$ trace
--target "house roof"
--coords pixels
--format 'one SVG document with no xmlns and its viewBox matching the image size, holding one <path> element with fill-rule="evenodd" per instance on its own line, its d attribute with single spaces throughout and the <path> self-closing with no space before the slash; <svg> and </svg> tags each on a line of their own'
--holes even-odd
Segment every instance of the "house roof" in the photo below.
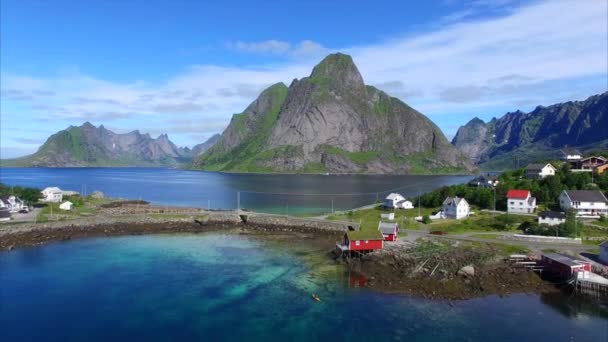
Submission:
<svg viewBox="0 0 608 342">
<path fill-rule="evenodd" d="M 579 161 L 582 162 L 583 162 L 590 159 L 594 159 L 593 158 L 601 160 L 605 162 L 607 161 L 607 159 L 601 156 L 589 156 L 591 157 L 584 158 Z"/>
<path fill-rule="evenodd" d="M 69 205 L 73 205 L 73 203 L 69 201 L 66 201 L 64 202 L 60 205 L 68 204 Z"/>
<path fill-rule="evenodd" d="M 41 191 L 44 192 L 61 192 L 61 189 L 57 187 L 48 187 Z"/>
<path fill-rule="evenodd" d="M 393 193 L 389 194 L 386 198 L 388 200 L 392 200 L 399 197 L 403 197 L 403 196 L 397 193 Z"/>
<path fill-rule="evenodd" d="M 553 218 L 565 219 L 566 217 L 565 213 L 561 212 L 549 211 L 543 211 L 538 213 L 538 216 L 541 217 L 546 218 L 544 217 Z"/>
<path fill-rule="evenodd" d="M 507 192 L 507 198 L 519 198 L 523 199 L 527 198 L 530 194 L 529 190 L 522 190 L 512 189 Z"/>
<path fill-rule="evenodd" d="M 380 222 L 379 225 L 378 230 L 384 234 L 390 234 L 395 233 L 398 227 L 397 223 L 384 222 Z"/>
<path fill-rule="evenodd" d="M 542 255 L 545 257 L 569 266 L 580 266 L 581 262 L 569 256 L 563 254 L 553 253 L 550 253 Z"/>
<path fill-rule="evenodd" d="M 581 152 L 574 148 L 564 148 L 563 150 L 562 148 L 562 153 L 565 155 L 581 155 Z"/>
<path fill-rule="evenodd" d="M 529 170 L 541 170 L 547 166 L 549 166 L 554 169 L 555 169 L 555 167 L 549 163 L 542 164 L 540 163 L 531 163 L 533 164 L 529 164 L 526 169 Z"/>
<path fill-rule="evenodd" d="M 457 197 L 448 197 L 444 200 L 443 205 L 445 205 L 451 203 L 456 206 L 457 206 L 462 202 L 463 202 L 468 205 L 468 202 L 463 198 Z"/>
<path fill-rule="evenodd" d="M 7 210 L 0 210 L 0 218 L 4 218 L 11 217 L 11 215 L 9 211 Z"/>
<path fill-rule="evenodd" d="M 363 228 L 357 231 L 350 231 L 346 233 L 347 236 L 349 240 L 383 240 L 384 238 L 381 232 L 380 231 L 376 229 Z"/>
<path fill-rule="evenodd" d="M 607 204 L 608 200 L 601 191 L 595 190 L 564 190 L 564 191 L 570 199 L 571 201 L 578 202 L 603 202 Z"/>
</svg>

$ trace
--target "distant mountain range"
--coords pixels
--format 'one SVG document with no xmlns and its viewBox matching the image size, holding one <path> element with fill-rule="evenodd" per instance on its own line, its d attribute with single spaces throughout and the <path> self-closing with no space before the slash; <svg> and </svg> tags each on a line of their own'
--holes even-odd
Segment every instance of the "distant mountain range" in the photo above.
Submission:
<svg viewBox="0 0 608 342">
<path fill-rule="evenodd" d="M 474 118 L 464 126 L 460 127 L 452 142 L 460 150 L 483 169 L 507 169 L 525 165 L 530 162 L 546 159 L 559 158 L 561 154 L 561 150 L 567 147 L 577 148 L 583 152 L 604 149 L 608 149 L 608 92 L 598 95 L 592 96 L 585 100 L 555 104 L 547 107 L 540 106 L 528 113 L 518 111 L 506 114 L 499 119 L 495 118 L 487 123 L 478 118 Z"/>
<path fill-rule="evenodd" d="M 280 172 L 397 174 L 420 173 L 444 173 L 468 172 L 474 169 L 467 158 L 450 144 L 438 127 L 425 116 L 399 100 L 371 86 L 366 86 L 361 75 L 349 55 L 331 54 L 314 67 L 309 77 L 294 80 L 289 87 L 282 83 L 275 84 L 268 88 L 240 114 L 236 114 L 215 145 L 194 160 L 195 167 L 208 170 L 243 172 Z"/>
<path fill-rule="evenodd" d="M 474 171 L 477 166 L 483 169 L 498 170 L 523 166 L 530 162 L 561 157 L 560 149 L 573 147 L 585 152 L 608 148 L 608 92 L 590 97 L 584 101 L 566 102 L 545 107 L 540 106 L 528 113 L 517 111 L 486 122 L 476 117 L 460 128 L 451 143 L 431 120 L 403 102 L 371 86 L 365 85 L 362 77 L 350 56 L 338 53 L 329 55 L 314 67 L 309 77 L 294 80 L 289 87 L 280 82 L 267 88 L 241 114 L 235 114 L 225 131 L 190 149 L 177 147 L 165 133 L 156 138 L 138 131 L 122 134 L 115 133 L 102 126 L 96 127 L 88 122 L 80 126 L 71 126 L 51 136 L 33 155 L 0 161 L 0 166 L 50 167 L 123 166 L 181 166 L 216 171 L 239 172 L 397 174 L 466 173 Z"/>
<path fill-rule="evenodd" d="M 49 137 L 45 143 L 34 154 L 19 158 L 0 161 L 2 166 L 43 167 L 74 167 L 97 166 L 176 166 L 190 163 L 193 152 L 186 148 L 179 148 L 171 142 L 166 134 L 161 135 L 155 139 L 148 134 L 141 134 L 138 130 L 123 134 L 117 134 L 107 129 L 102 125 L 97 127 L 88 122 L 80 126 L 71 126 Z"/>
</svg>

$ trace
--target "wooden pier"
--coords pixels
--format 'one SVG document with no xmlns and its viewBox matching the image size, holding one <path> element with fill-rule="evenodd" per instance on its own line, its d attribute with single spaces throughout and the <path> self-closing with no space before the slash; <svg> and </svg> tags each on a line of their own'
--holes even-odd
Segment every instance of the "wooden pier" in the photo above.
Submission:
<svg viewBox="0 0 608 342">
<path fill-rule="evenodd" d="M 577 272 L 575 278 L 574 276 L 573 284 L 576 293 L 581 294 L 588 295 L 597 298 L 605 296 L 608 296 L 608 279 L 605 278 L 597 274 L 586 271 L 581 272 Z"/>
</svg>

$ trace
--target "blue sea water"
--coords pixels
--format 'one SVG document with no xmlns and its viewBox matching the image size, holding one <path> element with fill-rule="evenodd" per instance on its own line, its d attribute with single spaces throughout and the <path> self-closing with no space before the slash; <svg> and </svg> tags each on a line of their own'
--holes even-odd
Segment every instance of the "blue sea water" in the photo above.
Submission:
<svg viewBox="0 0 608 342">
<path fill-rule="evenodd" d="M 89 193 L 98 189 L 109 196 L 133 199 L 142 199 L 163 205 L 174 205 L 218 209 L 232 209 L 237 207 L 238 197 L 240 191 L 240 207 L 263 212 L 294 214 L 327 213 L 333 210 L 342 210 L 354 208 L 372 203 L 377 199 L 382 199 L 393 190 L 399 192 L 406 196 L 412 196 L 432 190 L 441 186 L 462 183 L 469 180 L 471 176 L 403 176 L 327 175 L 230 174 L 172 169 L 152 168 L 0 168 L 0 182 L 5 184 L 37 187 L 58 186 L 63 189 Z"/>
<path fill-rule="evenodd" d="M 264 240 L 246 235 L 209 233 L 199 234 L 134 236 L 90 239 L 62 242 L 0 253 L 0 338 L 4 341 L 40 340 L 50 341 L 168 340 L 243 341 L 291 340 L 296 341 L 398 341 L 606 341 L 608 337 L 608 320 L 605 308 L 578 302 L 567 298 L 528 294 L 515 295 L 502 298 L 496 296 L 456 302 L 426 300 L 400 295 L 392 295 L 348 287 L 347 275 L 344 269 L 319 256 L 318 247 Z M 311 293 L 320 294 L 321 303 L 312 300 Z"/>
</svg>

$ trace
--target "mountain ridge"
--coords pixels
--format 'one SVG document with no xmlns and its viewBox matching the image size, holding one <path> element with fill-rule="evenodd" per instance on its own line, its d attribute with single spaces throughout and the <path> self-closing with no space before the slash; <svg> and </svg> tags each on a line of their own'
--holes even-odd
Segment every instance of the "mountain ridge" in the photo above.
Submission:
<svg viewBox="0 0 608 342">
<path fill-rule="evenodd" d="M 548 159 L 560 157 L 560 150 L 567 147 L 572 147 L 587 151 L 608 147 L 608 91 L 600 94 L 593 95 L 582 101 L 569 101 L 548 106 L 538 106 L 533 110 L 527 113 L 521 111 L 509 112 L 499 118 L 494 118 L 488 122 L 475 118 L 460 128 L 451 143 L 470 157 L 472 161 L 487 169 L 500 169 L 517 167 L 539 159 Z"/>
<path fill-rule="evenodd" d="M 438 127 L 425 116 L 399 100 L 371 86 L 365 85 L 362 77 L 350 56 L 337 53 L 329 55 L 316 65 L 308 77 L 293 80 L 288 88 L 284 83 L 277 83 L 266 89 L 241 114 L 235 114 L 217 144 L 194 161 L 194 166 L 205 170 L 239 172 L 340 173 L 397 174 L 441 172 L 468 172 L 473 169 L 466 159 L 449 142 Z"/>
</svg>

